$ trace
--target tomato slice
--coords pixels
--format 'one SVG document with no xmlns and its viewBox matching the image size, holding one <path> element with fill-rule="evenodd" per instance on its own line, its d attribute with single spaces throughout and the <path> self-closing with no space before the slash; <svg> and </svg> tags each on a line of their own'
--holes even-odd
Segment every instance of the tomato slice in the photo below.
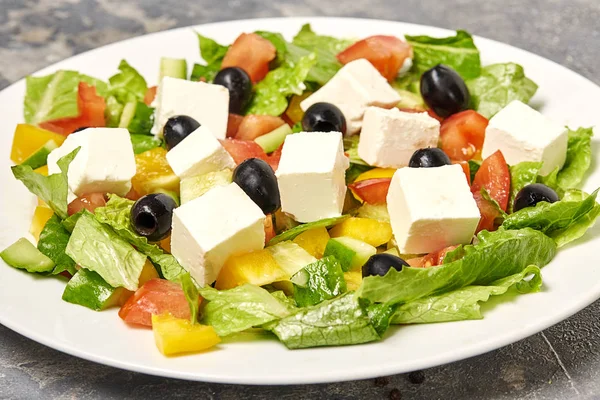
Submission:
<svg viewBox="0 0 600 400">
<path fill-rule="evenodd" d="M 257 143 L 251 140 L 225 139 L 220 141 L 223 146 L 233 158 L 236 164 L 239 164 L 245 160 L 251 158 L 258 158 L 267 162 L 275 172 L 277 170 L 281 156 L 282 146 L 270 155 L 267 155 L 261 147 Z"/>
<path fill-rule="evenodd" d="M 485 160 L 482 163 L 474 178 L 471 190 L 480 210 L 481 218 L 477 231 L 486 230 L 491 231 L 495 229 L 495 220 L 501 215 L 497 208 L 482 196 L 481 189 L 485 188 L 491 198 L 495 200 L 503 211 L 507 209 L 510 190 L 510 174 L 508 166 L 501 152 L 497 151 Z"/>
<path fill-rule="evenodd" d="M 106 125 L 104 115 L 106 107 L 106 103 L 103 97 L 99 96 L 96 91 L 95 87 L 91 86 L 81 81 L 78 86 L 78 105 L 79 115 L 75 117 L 62 118 L 50 121 L 46 121 L 39 124 L 41 128 L 65 135 L 69 134 L 80 128 L 87 127 L 103 127 Z"/>
<path fill-rule="evenodd" d="M 456 249 L 459 245 L 452 245 L 437 251 L 428 254 L 422 257 L 419 257 L 407 260 L 407 262 L 411 267 L 424 268 L 441 265 L 444 259 L 448 253 Z"/>
<path fill-rule="evenodd" d="M 448 117 L 442 122 L 440 130 L 440 146 L 452 160 L 461 161 L 467 161 L 474 158 L 481 158 L 481 152 L 485 136 L 485 131 L 489 121 L 483 116 L 472 110 L 467 110 Z"/>
<path fill-rule="evenodd" d="M 235 139 L 244 140 L 253 140 L 260 136 L 264 135 L 285 124 L 285 121 L 279 117 L 266 115 L 248 115 L 243 118 L 235 136 Z"/>
<path fill-rule="evenodd" d="M 221 65 L 222 69 L 229 67 L 238 67 L 243 69 L 250 77 L 253 83 L 255 83 L 263 79 L 269 71 L 269 64 L 276 56 L 276 49 L 270 41 L 254 33 L 242 33 L 230 47 L 225 55 Z"/>
<path fill-rule="evenodd" d="M 358 42 L 343 51 L 337 55 L 338 60 L 343 64 L 362 58 L 366 59 L 390 82 L 397 76 L 398 72 L 403 65 L 406 59 L 412 57 L 412 47 L 407 43 L 394 36 L 377 35 L 369 37 Z"/>
<path fill-rule="evenodd" d="M 84 209 L 86 209 L 93 213 L 97 207 L 104 207 L 106 204 L 106 198 L 104 193 L 100 193 L 96 192 L 82 195 L 71 202 L 68 206 L 68 215 L 72 215 Z"/>
<path fill-rule="evenodd" d="M 238 131 L 240 125 L 244 119 L 244 117 L 240 115 L 229 113 L 227 129 L 227 134 L 225 135 L 229 138 L 231 138 L 235 137 L 235 136 Z"/>
<path fill-rule="evenodd" d="M 151 105 L 151 104 L 154 100 L 156 96 L 157 90 L 157 86 L 153 86 L 148 88 L 146 93 L 144 97 L 144 103 L 147 105 Z"/>
<path fill-rule="evenodd" d="M 391 181 L 391 178 L 373 178 L 352 183 L 349 187 L 355 193 L 364 201 L 369 204 L 385 204 L 387 195 Z"/>
<path fill-rule="evenodd" d="M 190 309 L 182 288 L 176 283 L 161 279 L 154 279 L 150 280 L 135 292 L 119 310 L 119 315 L 126 323 L 148 326 L 152 326 L 152 315 L 160 315 L 165 313 L 169 313 L 177 318 L 186 319 L 190 318 Z"/>
</svg>

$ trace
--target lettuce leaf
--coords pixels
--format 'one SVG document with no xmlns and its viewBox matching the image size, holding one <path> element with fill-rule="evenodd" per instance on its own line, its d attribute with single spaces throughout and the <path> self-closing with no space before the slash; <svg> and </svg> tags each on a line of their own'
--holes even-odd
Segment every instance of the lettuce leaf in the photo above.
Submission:
<svg viewBox="0 0 600 400">
<path fill-rule="evenodd" d="M 369 164 L 362 160 L 358 154 L 358 146 L 360 137 L 357 135 L 349 137 L 344 137 L 343 142 L 345 152 L 347 153 L 351 164 L 355 164 L 363 166 L 369 166 Z"/>
<path fill-rule="evenodd" d="M 143 134 L 131 134 L 131 140 L 133 148 L 135 154 L 140 154 L 144 152 L 155 148 L 161 146 L 162 141 L 154 136 Z"/>
<path fill-rule="evenodd" d="M 276 58 L 273 64 L 276 66 L 280 66 L 285 62 L 287 54 L 287 48 L 288 44 L 280 33 L 265 31 L 256 31 L 255 33 L 260 36 L 270 41 L 276 49 Z"/>
<path fill-rule="evenodd" d="M 67 176 L 69 166 L 78 153 L 80 148 L 79 147 L 60 159 L 57 164 L 62 172 L 46 176 L 34 172 L 30 166 L 18 165 L 11 167 L 14 176 L 26 186 L 30 192 L 38 197 L 46 203 L 55 213 L 59 218 L 64 219 L 68 216 L 67 210 L 68 204 L 67 200 L 68 194 L 68 180 Z"/>
<path fill-rule="evenodd" d="M 508 206 L 508 212 L 511 213 L 513 208 L 514 200 L 518 192 L 524 187 L 530 184 L 536 183 L 538 178 L 538 173 L 542 166 L 542 162 L 526 162 L 528 161 L 511 166 L 510 165 L 511 188 Z"/>
<path fill-rule="evenodd" d="M 74 261 L 65 253 L 70 236 L 70 232 L 63 226 L 59 217 L 55 213 L 47 222 L 40 234 L 37 246 L 39 251 L 54 261 L 55 265 L 52 275 L 59 274 L 66 271 L 73 275 L 77 272 Z"/>
<path fill-rule="evenodd" d="M 480 76 L 475 77 L 467 82 L 471 98 L 471 107 L 487 118 L 490 118 L 507 105 L 514 100 L 519 100 L 527 104 L 536 92 L 538 87 L 533 81 L 525 76 L 524 69 L 520 65 L 513 63 L 492 64 L 482 68 Z"/>
<path fill-rule="evenodd" d="M 199 291 L 195 282 L 192 278 L 190 274 L 187 272 L 179 276 L 180 283 L 184 292 L 185 296 L 190 308 L 190 315 L 191 323 L 194 324 L 198 322 L 198 315 L 200 303 Z"/>
<path fill-rule="evenodd" d="M 117 289 L 108 284 L 98 273 L 81 267 L 73 276 L 69 281 L 66 286 L 62 296 L 63 300 L 70 303 L 80 305 L 96 311 L 101 311 L 114 304 L 114 296 Z"/>
<path fill-rule="evenodd" d="M 568 138 L 567 157 L 564 165 L 557 175 L 557 185 L 562 188 L 566 189 L 575 187 L 581 183 L 588 169 L 590 168 L 592 155 L 591 152 L 591 139 L 593 135 L 593 128 L 579 128 L 576 130 L 569 129 Z"/>
<path fill-rule="evenodd" d="M 495 281 L 520 272 L 530 265 L 544 266 L 556 255 L 556 244 L 551 238 L 533 229 L 526 228 L 518 230 L 501 230 L 493 232 L 482 231 L 477 236 L 477 245 L 463 245 L 447 255 L 442 266 L 427 268 L 404 268 L 399 272 L 393 269 L 384 276 L 364 277 L 362 285 L 358 292 L 359 296 L 373 303 L 399 304 L 409 302 L 424 297 L 441 294 L 470 285 L 488 285 Z"/>
<path fill-rule="evenodd" d="M 24 101 L 24 116 L 25 122 L 32 124 L 37 124 L 44 121 L 76 116 L 79 114 L 78 105 L 78 86 L 80 82 L 85 82 L 95 87 L 99 96 L 105 96 L 107 89 L 107 84 L 95 78 L 81 74 L 75 71 L 61 70 L 52 74 L 41 77 L 28 76 L 26 79 L 26 91 Z"/>
<path fill-rule="evenodd" d="M 109 78 L 109 93 L 117 99 L 122 104 L 133 101 L 142 101 L 148 89 L 146 81 L 142 75 L 138 73 L 138 71 L 130 65 L 125 60 L 121 60 L 118 68 L 120 72 Z"/>
<path fill-rule="evenodd" d="M 153 136 L 151 130 L 154 123 L 154 108 L 148 106 L 142 101 L 128 103 L 125 108 L 129 107 L 136 108 L 132 118 L 125 125 L 119 127 L 127 128 L 131 134 L 140 134 L 149 136 Z"/>
<path fill-rule="evenodd" d="M 203 305 L 201 322 L 213 327 L 219 336 L 225 336 L 274 321 L 287 316 L 292 312 L 289 304 L 282 302 L 263 288 L 254 285 L 246 284 L 229 290 L 219 291 L 210 287 L 200 288 L 200 294 L 207 303 Z"/>
<path fill-rule="evenodd" d="M 346 292 L 346 283 L 342 269 L 340 264 L 335 257 L 329 256 L 316 261 L 303 268 L 291 277 L 291 281 L 294 285 L 294 298 L 298 307 L 303 307 L 315 305 Z"/>
<path fill-rule="evenodd" d="M 146 257 L 118 235 L 112 228 L 100 222 L 90 212 L 83 212 L 79 218 L 72 233 L 66 248 L 66 254 L 82 267 L 97 272 L 111 287 L 123 287 L 134 292 L 138 287 L 138 281 L 144 265 L 146 261 Z"/>
<path fill-rule="evenodd" d="M 392 324 L 409 324 L 443 322 L 477 319 L 483 318 L 480 308 L 480 303 L 488 301 L 490 297 L 504 294 L 514 287 L 520 293 L 528 293 L 540 291 L 542 282 L 540 269 L 536 266 L 530 265 L 518 273 L 496 281 L 487 286 L 468 286 L 443 294 L 421 298 L 401 305 L 395 312 L 392 318 Z"/>
<path fill-rule="evenodd" d="M 208 82 L 212 82 L 219 71 L 220 70 L 222 61 L 229 47 L 220 44 L 213 40 L 198 33 L 197 34 L 199 43 L 199 47 L 202 58 L 206 61 L 206 65 L 198 64 L 194 64 L 190 79 L 194 81 L 198 81 L 202 78 Z"/>
<path fill-rule="evenodd" d="M 305 89 L 304 82 L 310 69 L 315 65 L 316 59 L 313 53 L 301 58 L 295 63 L 287 64 L 269 72 L 264 79 L 255 85 L 255 93 L 246 114 L 262 114 L 278 116 L 284 113 L 288 105 L 288 101 L 287 97 L 294 94 L 301 95 Z"/>
<path fill-rule="evenodd" d="M 594 223 L 600 212 L 600 205 L 596 201 L 598 189 L 589 196 L 580 191 L 573 189 L 566 192 L 562 200 L 554 203 L 540 202 L 534 207 L 527 207 L 509 215 L 504 221 L 501 227 L 507 230 L 529 228 L 542 232 L 556 241 L 557 246 L 560 247 L 581 237 Z"/>
<path fill-rule="evenodd" d="M 443 38 L 436 38 L 428 36 L 405 36 L 407 42 L 412 45 L 414 54 L 412 71 L 416 73 L 419 77 L 427 70 L 439 64 L 447 65 L 457 71 L 465 80 L 479 76 L 481 71 L 480 53 L 474 43 L 471 35 L 467 31 L 459 30 L 455 36 Z"/>
<path fill-rule="evenodd" d="M 272 246 L 278 243 L 283 241 L 292 240 L 297 236 L 304 232 L 315 228 L 328 227 L 335 225 L 343 221 L 349 217 L 349 215 L 343 215 L 339 217 L 328 218 L 304 224 L 302 224 L 283 232 L 275 237 L 269 241 L 268 246 Z"/>
</svg>

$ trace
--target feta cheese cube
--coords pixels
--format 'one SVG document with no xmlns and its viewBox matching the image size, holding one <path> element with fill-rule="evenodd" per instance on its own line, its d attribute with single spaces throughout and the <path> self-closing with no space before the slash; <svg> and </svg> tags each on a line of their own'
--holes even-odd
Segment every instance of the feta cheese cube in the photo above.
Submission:
<svg viewBox="0 0 600 400">
<path fill-rule="evenodd" d="M 342 211 L 346 192 L 345 171 L 349 166 L 349 161 L 344 152 L 341 132 L 302 132 L 292 135 L 288 135 L 285 140 L 280 162 L 276 174 L 280 191 L 282 210 L 291 215 L 299 222 L 305 223 L 327 218 L 340 216 Z"/>
<path fill-rule="evenodd" d="M 523 161 L 543 161 L 540 175 L 547 175 L 555 169 L 563 166 L 565 161 L 568 141 L 568 132 L 566 127 L 550 120 L 537 111 L 516 99 L 490 119 L 489 124 L 486 130 L 485 139 L 482 151 L 482 157 L 486 158 L 498 150 L 501 151 L 508 164 L 513 165 Z"/>
<path fill-rule="evenodd" d="M 152 131 L 158 136 L 162 138 L 164 126 L 169 118 L 178 115 L 185 115 L 197 120 L 202 126 L 206 127 L 218 138 L 223 140 L 226 136 L 229 108 L 229 91 L 224 86 L 200 82 L 196 82 L 164 76 L 158 88 L 156 101 L 155 124 Z"/>
<path fill-rule="evenodd" d="M 231 256 L 262 249 L 265 242 L 264 220 L 265 216 L 261 210 L 244 192 L 237 184 L 233 183 L 226 186 L 216 187 L 202 196 L 182 205 L 174 210 L 172 223 L 171 246 L 172 253 L 184 269 L 188 271 L 198 284 L 204 286 L 214 282 L 227 259 Z"/>
<path fill-rule="evenodd" d="M 437 147 L 440 129 L 440 123 L 426 113 L 413 113 L 403 112 L 396 108 L 389 110 L 370 106 L 365 113 L 358 149 L 359 156 L 370 165 L 388 168 L 398 168 L 407 166 L 411 157 L 416 150 L 429 147 Z"/>
<path fill-rule="evenodd" d="M 393 107 L 399 103 L 401 99 L 397 92 L 391 87 L 387 81 L 367 59 L 358 59 L 347 64 L 339 70 L 334 77 L 316 92 L 301 102 L 300 106 L 304 112 L 312 105 L 319 102 L 327 102 L 335 105 L 341 110 L 345 117 L 347 125 L 346 135 L 354 135 L 360 131 L 364 113 L 367 107 L 372 106 L 387 108 Z"/>
<path fill-rule="evenodd" d="M 136 172 L 135 157 L 128 130 L 121 128 L 89 128 L 69 135 L 61 146 L 53 151 L 48 156 L 48 170 L 49 174 L 61 173 L 57 161 L 79 147 L 81 148 L 69 167 L 68 174 L 68 185 L 70 190 L 69 199 L 89 193 L 97 192 L 114 193 L 120 196 L 126 195 L 131 190 L 131 180 Z"/>
<path fill-rule="evenodd" d="M 166 156 L 168 162 L 176 175 L 182 179 L 228 168 L 234 169 L 236 165 L 233 159 L 207 127 L 201 126 L 169 151 Z"/>
<path fill-rule="evenodd" d="M 456 164 L 433 168 L 402 168 L 397 170 L 392 179 L 387 197 L 388 210 L 392 228 L 400 253 L 407 254 L 419 254 L 433 252 L 451 245 L 466 244 L 471 241 L 480 220 L 479 210 L 473 197 L 461 166 Z"/>
</svg>

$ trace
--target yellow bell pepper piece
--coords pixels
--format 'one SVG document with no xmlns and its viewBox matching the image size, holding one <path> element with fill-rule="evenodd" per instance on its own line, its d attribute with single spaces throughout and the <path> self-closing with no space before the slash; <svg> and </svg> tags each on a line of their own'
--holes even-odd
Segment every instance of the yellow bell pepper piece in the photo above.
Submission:
<svg viewBox="0 0 600 400">
<path fill-rule="evenodd" d="M 144 195 L 154 193 L 160 189 L 172 191 L 179 193 L 180 180 L 174 173 L 166 159 L 166 150 L 159 147 L 142 153 L 135 156 L 136 164 L 136 174 L 132 179 L 132 185 L 134 190 L 140 195 Z"/>
<path fill-rule="evenodd" d="M 346 282 L 348 291 L 353 291 L 357 290 L 360 286 L 362 282 L 363 277 L 362 276 L 362 269 L 355 269 L 357 270 L 348 271 L 344 273 L 344 278 Z"/>
<path fill-rule="evenodd" d="M 187 319 L 178 319 L 169 314 L 152 315 L 152 327 L 156 344 L 159 350 L 163 355 L 168 356 L 186 353 L 193 353 L 205 350 L 218 344 L 221 340 L 212 326 L 193 324 Z"/>
<path fill-rule="evenodd" d="M 327 244 L 330 238 L 328 231 L 325 227 L 311 229 L 302 233 L 292 240 L 300 246 L 310 254 L 314 257 L 319 259 L 322 258 Z"/>
<path fill-rule="evenodd" d="M 391 226 L 389 223 L 367 218 L 362 218 L 352 217 L 333 227 L 329 232 L 330 236 L 334 238 L 338 237 L 347 236 L 363 241 L 375 247 L 381 246 L 389 241 L 392 237 L 392 231 Z"/>
<path fill-rule="evenodd" d="M 50 208 L 43 206 L 37 206 L 35 210 L 30 228 L 30 232 L 36 240 L 38 240 L 41 232 L 49 219 L 51 218 L 54 213 Z"/>
<path fill-rule="evenodd" d="M 226 262 L 220 272 L 217 278 L 215 287 L 219 290 L 224 290 L 239 286 L 248 283 L 260 286 L 287 279 L 289 278 L 285 271 L 278 265 L 271 253 L 268 250 L 264 249 L 249 253 L 231 256 Z"/>
<path fill-rule="evenodd" d="M 391 178 L 397 170 L 393 168 L 375 168 L 364 172 L 357 177 L 354 182 L 357 182 L 370 179 L 383 178 Z"/>
<path fill-rule="evenodd" d="M 63 143 L 66 138 L 65 136 L 49 131 L 30 124 L 18 124 L 14 133 L 10 158 L 14 163 L 19 164 L 24 161 L 43 146 L 50 140 L 54 140 L 59 147 Z"/>
<path fill-rule="evenodd" d="M 48 166 L 46 165 L 43 166 L 38 168 L 34 170 L 36 172 L 42 175 L 47 176 L 48 176 Z"/>
</svg>

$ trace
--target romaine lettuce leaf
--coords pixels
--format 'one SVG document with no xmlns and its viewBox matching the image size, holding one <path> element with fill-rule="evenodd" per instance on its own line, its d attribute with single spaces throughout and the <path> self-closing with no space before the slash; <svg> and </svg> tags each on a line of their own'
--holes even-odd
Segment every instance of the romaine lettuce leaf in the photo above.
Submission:
<svg viewBox="0 0 600 400">
<path fill-rule="evenodd" d="M 474 43 L 471 35 L 467 31 L 458 30 L 455 36 L 443 38 L 437 38 L 426 36 L 405 36 L 406 40 L 413 48 L 414 55 L 412 71 L 416 72 L 419 76 L 429 69 L 439 64 L 447 65 L 457 71 L 465 80 L 479 76 L 481 71 L 480 53 Z"/>
<path fill-rule="evenodd" d="M 148 89 L 146 81 L 141 74 L 124 60 L 121 60 L 118 68 L 120 72 L 109 78 L 109 93 L 117 99 L 122 104 L 133 101 L 142 101 Z"/>
<path fill-rule="evenodd" d="M 580 191 L 573 189 L 566 192 L 562 200 L 554 203 L 540 202 L 534 207 L 527 207 L 507 216 L 501 227 L 507 230 L 529 228 L 542 232 L 556 241 L 557 246 L 560 247 L 581 237 L 594 223 L 600 212 L 600 205 L 596 201 L 598 190 L 587 196 Z"/>
<path fill-rule="evenodd" d="M 80 305 L 96 311 L 104 310 L 115 303 L 115 293 L 119 291 L 109 284 L 97 273 L 93 271 L 82 268 L 68 281 L 61 299 L 70 303 Z"/>
<path fill-rule="evenodd" d="M 215 41 L 198 33 L 199 47 L 202 58 L 206 61 L 206 65 L 198 64 L 194 64 L 190 79 L 194 81 L 199 81 L 201 78 L 208 82 L 212 82 L 219 71 L 220 70 L 222 61 L 229 47 L 230 46 L 224 46 L 219 44 Z"/>
<path fill-rule="evenodd" d="M 400 305 L 393 315 L 392 324 L 409 324 L 443 322 L 477 319 L 483 318 L 480 309 L 480 303 L 485 302 L 493 295 L 502 295 L 514 286 L 519 293 L 528 293 L 540 291 L 542 282 L 540 269 L 533 265 L 527 267 L 518 273 L 496 281 L 487 286 L 468 286 L 449 292 L 438 295 L 425 297 Z"/>
<path fill-rule="evenodd" d="M 80 82 L 85 82 L 95 87 L 97 92 L 101 96 L 105 96 L 107 89 L 107 84 L 95 78 L 83 75 L 75 71 L 61 70 L 53 74 L 41 77 L 28 76 L 26 79 L 26 90 L 24 102 L 24 114 L 25 122 L 32 124 L 37 124 L 44 121 L 76 116 L 79 114 L 78 105 L 78 86 Z"/>
<path fill-rule="evenodd" d="M 120 126 L 128 129 L 131 134 L 141 134 L 151 136 L 151 130 L 154 123 L 154 108 L 147 106 L 143 101 L 139 101 L 127 104 L 125 109 L 130 106 L 136 108 L 132 118 L 127 122 L 125 126 Z"/>
<path fill-rule="evenodd" d="M 298 95 L 302 94 L 305 88 L 304 82 L 310 69 L 315 65 L 316 59 L 314 54 L 310 54 L 305 57 L 300 58 L 296 63 L 284 65 L 276 69 L 269 72 L 264 79 L 256 84 L 254 88 L 255 92 L 246 114 L 262 114 L 278 116 L 284 113 L 288 105 L 288 101 L 287 97 L 294 94 Z"/>
<path fill-rule="evenodd" d="M 329 227 L 337 224 L 349 218 L 349 215 L 343 215 L 339 217 L 328 218 L 304 224 L 302 224 L 283 232 L 275 237 L 269 241 L 268 246 L 272 246 L 278 243 L 283 241 L 292 240 L 297 236 L 306 231 L 311 229 L 325 227 Z"/>
<path fill-rule="evenodd" d="M 512 212 L 514 200 L 517 193 L 524 187 L 530 184 L 536 183 L 538 178 L 538 173 L 542 166 L 542 162 L 521 162 L 521 163 L 511 166 L 510 167 L 511 185 L 511 189 L 508 206 L 508 213 Z"/>
<path fill-rule="evenodd" d="M 83 212 L 79 218 L 72 233 L 66 248 L 66 254 L 82 267 L 97 272 L 111 287 L 123 287 L 134 292 L 138 287 L 139 278 L 146 260 L 146 256 L 139 252 L 131 245 L 123 239 L 110 227 L 100 222 L 90 212 Z"/>
<path fill-rule="evenodd" d="M 200 303 L 199 292 L 196 284 L 189 273 L 187 272 L 179 276 L 180 283 L 184 292 L 185 296 L 190 308 L 190 315 L 191 323 L 194 324 L 198 322 L 198 315 Z"/>
<path fill-rule="evenodd" d="M 106 99 L 106 104 L 105 115 L 106 125 L 109 127 L 118 127 L 124 107 L 124 104 L 120 103 L 115 96 L 109 95 Z"/>
<path fill-rule="evenodd" d="M 591 152 L 591 139 L 593 135 L 593 128 L 580 128 L 576 130 L 569 129 L 568 138 L 567 157 L 564 165 L 558 173 L 557 180 L 557 185 L 565 190 L 571 188 L 575 187 L 581 183 L 588 169 L 590 168 L 592 155 Z"/>
<path fill-rule="evenodd" d="M 346 283 L 342 269 L 335 257 L 330 256 L 321 259 L 306 266 L 292 276 L 290 280 L 295 285 L 294 298 L 298 307 L 303 307 L 315 305 L 346 292 Z"/>
<path fill-rule="evenodd" d="M 475 77 L 467 82 L 471 98 L 471 107 L 487 118 L 490 118 L 507 105 L 514 100 L 519 100 L 527 104 L 537 90 L 538 86 L 530 79 L 525 76 L 523 68 L 519 65 L 514 63 L 505 63 L 503 64 L 494 64 L 482 68 L 480 76 Z"/>
<path fill-rule="evenodd" d="M 343 140 L 344 149 L 348 156 L 350 161 L 350 163 L 365 166 L 369 166 L 369 164 L 362 160 L 358 154 L 358 149 L 359 139 L 360 139 L 358 135 L 349 137 L 345 137 Z"/>
<path fill-rule="evenodd" d="M 34 172 L 30 166 L 18 165 L 11 167 L 14 176 L 24 184 L 30 192 L 37 196 L 46 203 L 55 213 L 59 218 L 63 219 L 68 216 L 67 210 L 68 204 L 67 200 L 68 194 L 68 180 L 67 176 L 69 166 L 78 153 L 80 148 L 79 147 L 60 159 L 57 164 L 62 172 L 46 176 Z"/>
<path fill-rule="evenodd" d="M 267 323 L 287 316 L 291 314 L 290 304 L 282 302 L 263 288 L 253 285 L 248 284 L 228 290 L 220 291 L 210 287 L 200 288 L 200 294 L 207 303 L 203 305 L 201 322 L 213 327 L 219 336 L 225 336 Z"/>
<path fill-rule="evenodd" d="M 40 234 L 37 246 L 38 250 L 54 261 L 55 265 L 52 275 L 59 274 L 65 270 L 74 276 L 76 272 L 75 263 L 65 252 L 70 236 L 70 232 L 63 226 L 59 217 L 55 213 L 47 222 Z"/>
<path fill-rule="evenodd" d="M 374 303 L 400 304 L 428 296 L 438 295 L 470 285 L 488 285 L 495 281 L 520 272 L 530 265 L 544 266 L 556 255 L 556 244 L 551 238 L 533 229 L 526 228 L 518 230 L 501 230 L 493 232 L 482 231 L 477 236 L 477 245 L 462 245 L 445 257 L 443 265 L 429 268 L 404 268 L 399 272 L 392 269 L 384 276 L 373 276 L 364 278 L 362 285 L 358 292 L 359 296 Z"/>
<path fill-rule="evenodd" d="M 143 134 L 131 134 L 131 140 L 133 148 L 135 154 L 140 154 L 146 151 L 159 147 L 162 143 L 162 141 L 154 136 L 147 135 Z"/>
</svg>

